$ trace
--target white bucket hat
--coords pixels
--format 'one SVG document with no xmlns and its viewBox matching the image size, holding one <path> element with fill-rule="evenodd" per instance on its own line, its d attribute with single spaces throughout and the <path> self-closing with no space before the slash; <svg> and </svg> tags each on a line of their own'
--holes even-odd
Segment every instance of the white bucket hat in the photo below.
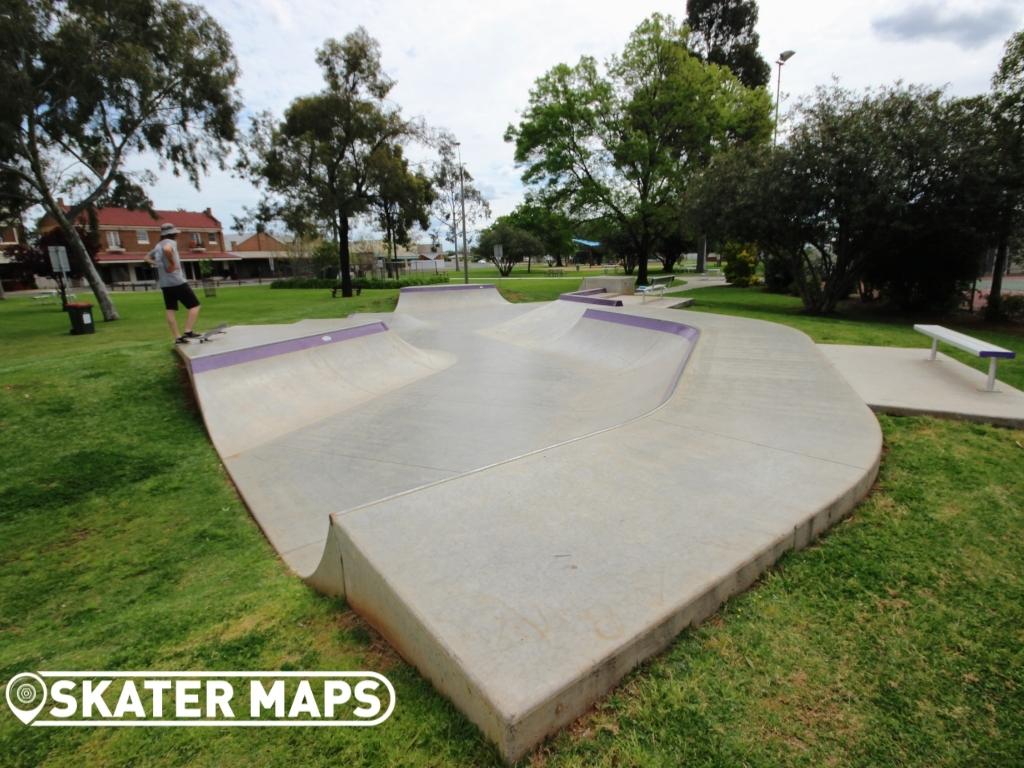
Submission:
<svg viewBox="0 0 1024 768">
<path fill-rule="evenodd" d="M 169 235 L 175 235 L 179 233 L 179 231 L 173 224 L 169 223 L 165 223 L 161 225 L 160 232 L 161 237 Z"/>
</svg>

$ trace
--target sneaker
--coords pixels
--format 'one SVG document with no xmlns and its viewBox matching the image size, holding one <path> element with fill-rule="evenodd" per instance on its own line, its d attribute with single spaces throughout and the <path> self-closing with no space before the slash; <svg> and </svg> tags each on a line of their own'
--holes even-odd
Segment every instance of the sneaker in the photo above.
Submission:
<svg viewBox="0 0 1024 768">
<path fill-rule="evenodd" d="M 183 334 L 182 338 L 187 339 L 194 339 L 201 338 L 201 334 L 196 333 L 193 331 L 188 331 Z"/>
<path fill-rule="evenodd" d="M 190 343 L 188 339 L 186 336 L 182 336 L 175 339 L 175 344 L 177 345 L 188 344 Z"/>
</svg>

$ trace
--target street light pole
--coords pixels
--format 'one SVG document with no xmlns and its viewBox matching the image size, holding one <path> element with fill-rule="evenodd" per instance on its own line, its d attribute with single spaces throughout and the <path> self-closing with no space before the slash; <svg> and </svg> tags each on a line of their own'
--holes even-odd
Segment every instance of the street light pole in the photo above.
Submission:
<svg viewBox="0 0 1024 768">
<path fill-rule="evenodd" d="M 461 158 L 461 143 L 456 141 L 455 145 L 458 150 L 458 157 L 460 169 L 460 191 L 462 226 L 463 252 L 464 283 L 468 285 L 469 279 L 468 256 L 466 226 L 465 196 L 464 185 L 464 167 Z"/>
<path fill-rule="evenodd" d="M 776 105 L 774 126 L 773 147 L 777 145 L 777 140 L 780 100 L 781 94 L 781 70 L 784 63 L 796 53 L 792 50 L 786 50 L 781 53 L 776 63 L 778 66 L 777 89 Z"/>
</svg>

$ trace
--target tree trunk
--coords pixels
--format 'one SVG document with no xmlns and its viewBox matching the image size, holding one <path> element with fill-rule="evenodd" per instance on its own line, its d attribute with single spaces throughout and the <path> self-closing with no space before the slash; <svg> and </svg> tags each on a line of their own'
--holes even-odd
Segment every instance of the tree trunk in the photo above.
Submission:
<svg viewBox="0 0 1024 768">
<path fill-rule="evenodd" d="M 642 240 L 640 250 L 637 261 L 638 272 L 637 279 L 637 284 L 642 285 L 648 284 L 648 261 L 650 246 L 645 240 Z"/>
<path fill-rule="evenodd" d="M 337 227 L 339 238 L 339 264 L 341 272 L 341 279 L 342 295 L 345 299 L 353 296 L 353 289 L 350 269 L 349 232 L 349 223 L 347 217 L 341 217 Z"/>
<path fill-rule="evenodd" d="M 0 279 L 0 300 L 5 300 L 6 298 L 2 283 L 2 279 Z"/>
<path fill-rule="evenodd" d="M 1002 314 L 1002 307 L 1001 294 L 1004 274 L 1007 268 L 1008 252 L 1008 237 L 1005 230 L 1000 234 L 993 268 L 991 285 L 986 307 L 986 316 L 991 319 L 999 319 Z"/>
<path fill-rule="evenodd" d="M 91 258 L 77 230 L 61 209 L 55 206 L 50 212 L 57 221 L 71 247 L 71 253 L 79 270 L 86 278 L 100 308 L 101 313 L 105 321 L 112 321 L 121 319 L 110 296 L 108 289 Z"/>
<path fill-rule="evenodd" d="M 707 238 L 705 235 L 702 239 L 701 247 L 698 249 L 696 265 L 695 271 L 698 273 L 704 273 L 706 269 L 707 251 Z"/>
</svg>

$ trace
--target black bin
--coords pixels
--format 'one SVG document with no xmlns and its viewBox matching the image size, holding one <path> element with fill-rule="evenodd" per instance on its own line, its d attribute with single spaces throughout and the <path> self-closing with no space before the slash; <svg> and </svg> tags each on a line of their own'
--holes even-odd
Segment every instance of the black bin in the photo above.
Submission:
<svg viewBox="0 0 1024 768">
<path fill-rule="evenodd" d="M 66 310 L 70 318 L 72 335 L 89 334 L 96 332 L 92 314 L 92 304 L 85 302 L 76 302 L 66 304 Z"/>
</svg>

